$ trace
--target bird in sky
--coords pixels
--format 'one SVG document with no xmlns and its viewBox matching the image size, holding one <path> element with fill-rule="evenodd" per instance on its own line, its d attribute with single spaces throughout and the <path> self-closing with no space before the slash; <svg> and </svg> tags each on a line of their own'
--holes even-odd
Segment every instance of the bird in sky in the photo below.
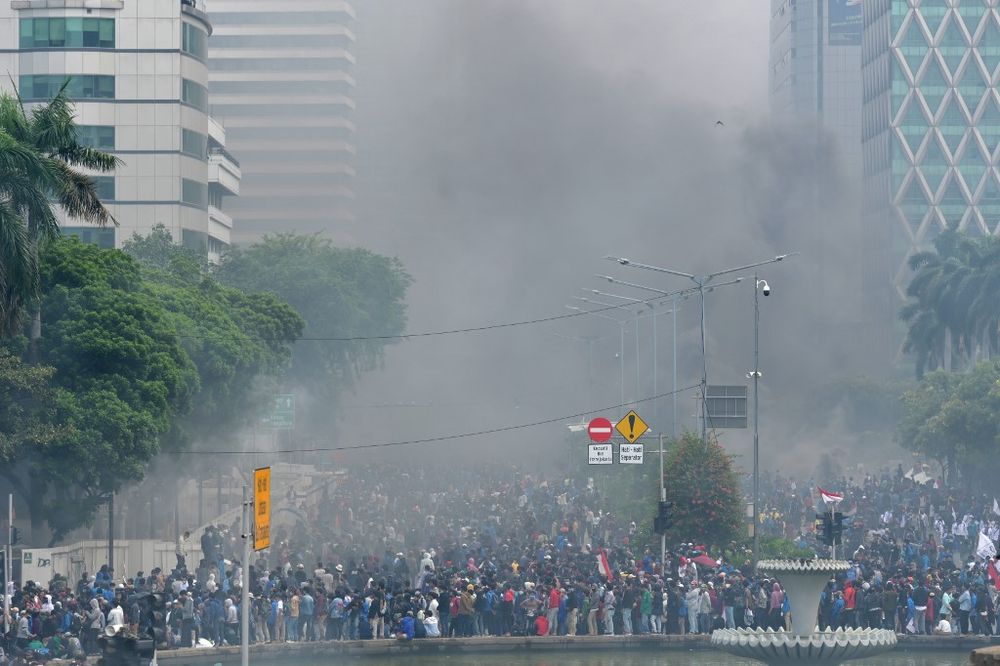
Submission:
<svg viewBox="0 0 1000 666">
<path fill-rule="evenodd" d="M 725 125 L 723 121 L 719 120 L 715 123 L 716 125 L 717 126 L 724 127 Z"/>
</svg>

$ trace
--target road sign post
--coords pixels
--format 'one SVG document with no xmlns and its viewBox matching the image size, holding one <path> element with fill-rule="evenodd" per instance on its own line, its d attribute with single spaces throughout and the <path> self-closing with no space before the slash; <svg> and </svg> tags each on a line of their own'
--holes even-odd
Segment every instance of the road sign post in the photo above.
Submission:
<svg viewBox="0 0 1000 666">
<path fill-rule="evenodd" d="M 249 666 L 249 619 L 250 615 L 249 602 L 250 593 L 249 562 L 250 558 L 253 520 L 252 515 L 252 505 L 249 498 L 248 488 L 244 482 L 242 490 L 241 534 L 243 541 L 243 560 L 241 564 L 243 573 L 241 585 L 240 607 L 239 611 L 241 628 L 240 639 L 241 666 Z"/>
<path fill-rule="evenodd" d="M 256 469 L 254 473 L 254 497 L 253 501 L 254 511 L 254 550 L 258 551 L 268 548 L 270 544 L 271 490 L 271 471 L 270 467 Z"/>
<path fill-rule="evenodd" d="M 588 465 L 609 465 L 613 464 L 613 444 L 609 443 L 591 444 L 588 447 Z"/>
<path fill-rule="evenodd" d="M 619 448 L 619 464 L 635 464 L 642 465 L 644 461 L 643 444 L 630 444 L 622 443 Z"/>
<path fill-rule="evenodd" d="M 607 418 L 599 417 L 592 420 L 588 426 L 588 434 L 591 440 L 598 443 L 601 443 L 609 441 L 614 431 L 611 423 Z"/>
<path fill-rule="evenodd" d="M 274 396 L 271 407 L 271 411 L 260 420 L 264 427 L 279 430 L 290 430 L 294 428 L 295 410 L 295 398 L 294 394 L 279 394 Z"/>
<path fill-rule="evenodd" d="M 633 409 L 616 424 L 615 428 L 629 444 L 633 444 L 644 434 L 649 430 L 648 426 Z"/>
</svg>

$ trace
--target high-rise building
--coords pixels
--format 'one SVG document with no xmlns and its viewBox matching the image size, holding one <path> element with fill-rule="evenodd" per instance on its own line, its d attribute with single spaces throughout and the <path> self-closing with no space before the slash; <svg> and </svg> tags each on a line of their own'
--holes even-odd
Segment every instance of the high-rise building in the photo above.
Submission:
<svg viewBox="0 0 1000 666">
<path fill-rule="evenodd" d="M 160 223 L 170 230 L 177 242 L 205 252 L 213 260 L 229 244 L 233 221 L 222 211 L 222 198 L 239 193 L 240 167 L 225 149 L 225 130 L 209 117 L 207 43 L 213 27 L 196 0 L 2 0 L 0 7 L 0 42 L 7 46 L 0 54 L 0 66 L 16 82 L 22 99 L 29 104 L 46 102 L 64 85 L 74 104 L 82 142 L 118 155 L 124 164 L 115 173 L 96 176 L 99 192 L 119 225 L 102 229 L 64 218 L 64 231 L 107 247 L 119 246 L 134 233 L 144 234 Z M 0 84 L 10 88 L 7 75 Z"/>
<path fill-rule="evenodd" d="M 861 123 L 862 97 L 861 74 L 862 14 L 861 0 L 771 0 L 769 93 L 772 115 L 780 119 L 813 123 L 834 134 L 837 139 L 837 150 L 848 173 L 854 174 L 860 184 L 861 168 Z"/>
<path fill-rule="evenodd" d="M 354 35 L 351 26 L 356 14 L 350 2 L 338 0 L 212 0 L 210 8 L 215 29 L 209 43 L 210 89 L 214 114 L 226 123 L 230 143 L 241 158 L 244 176 L 240 201 L 232 207 L 239 239 L 249 240 L 266 233 L 326 231 L 336 238 L 349 235 L 352 213 L 354 166 Z"/>
<path fill-rule="evenodd" d="M 864 89 L 864 143 L 866 191 L 866 228 L 870 235 L 869 285 L 872 291 L 888 293 L 883 304 L 895 311 L 909 281 L 908 256 L 926 248 L 944 228 L 957 228 L 973 235 L 996 234 L 1000 225 L 1000 96 L 996 90 L 1000 77 L 1000 17 L 997 0 L 865 0 Z"/>
</svg>

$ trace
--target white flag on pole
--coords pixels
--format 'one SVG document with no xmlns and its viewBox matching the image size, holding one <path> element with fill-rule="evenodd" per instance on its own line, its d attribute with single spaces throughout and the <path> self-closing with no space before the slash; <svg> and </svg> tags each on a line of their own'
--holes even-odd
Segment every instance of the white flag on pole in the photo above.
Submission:
<svg viewBox="0 0 1000 666">
<path fill-rule="evenodd" d="M 979 533 L 979 541 L 977 551 L 977 555 L 982 558 L 988 560 L 994 558 L 997 554 L 996 546 L 994 545 L 992 540 L 985 534 Z"/>
</svg>

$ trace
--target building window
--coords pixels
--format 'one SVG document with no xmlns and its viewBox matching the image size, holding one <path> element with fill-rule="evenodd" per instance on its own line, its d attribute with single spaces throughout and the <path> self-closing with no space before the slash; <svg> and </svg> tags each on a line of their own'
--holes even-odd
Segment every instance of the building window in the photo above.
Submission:
<svg viewBox="0 0 1000 666">
<path fill-rule="evenodd" d="M 182 79 L 182 102 L 190 105 L 204 112 L 208 112 L 208 92 L 205 87 L 193 81 L 186 79 Z"/>
<path fill-rule="evenodd" d="M 76 18 L 55 17 L 51 18 L 25 18 L 20 20 L 20 49 L 40 48 L 98 48 L 113 49 L 115 45 L 115 20 L 110 18 Z"/>
<path fill-rule="evenodd" d="M 62 227 L 62 233 L 68 236 L 74 236 L 80 239 L 83 243 L 93 244 L 105 249 L 113 249 L 115 246 L 115 230 L 111 228 L 79 227 Z"/>
<path fill-rule="evenodd" d="M 77 140 L 83 146 L 100 150 L 114 150 L 115 146 L 115 126 L 85 125 L 77 125 Z"/>
<path fill-rule="evenodd" d="M 182 179 L 182 202 L 193 205 L 203 209 L 207 209 L 207 186 L 203 183 L 188 179 Z"/>
<path fill-rule="evenodd" d="M 197 158 L 201 160 L 207 160 L 208 150 L 208 137 L 188 129 L 182 129 L 182 145 L 181 152 Z"/>
<path fill-rule="evenodd" d="M 182 51 L 202 60 L 206 60 L 208 56 L 208 35 L 204 31 L 189 23 L 183 23 L 182 28 Z"/>
<path fill-rule="evenodd" d="M 188 229 L 182 229 L 182 243 L 183 247 L 196 251 L 202 254 L 207 254 L 208 250 L 208 234 L 204 232 Z"/>
<path fill-rule="evenodd" d="M 222 208 L 222 203 L 223 195 L 220 189 L 215 188 L 211 188 L 208 193 L 208 201 L 209 205 L 221 210 Z"/>
<path fill-rule="evenodd" d="M 115 200 L 115 178 L 112 176 L 96 176 L 92 177 L 95 184 L 95 189 L 99 198 L 103 202 Z"/>
<path fill-rule="evenodd" d="M 25 100 L 50 100 L 57 95 L 65 83 L 66 94 L 73 99 L 115 99 L 115 77 L 104 75 L 74 75 L 57 74 L 53 75 L 22 75 L 19 79 L 20 93 Z"/>
</svg>

